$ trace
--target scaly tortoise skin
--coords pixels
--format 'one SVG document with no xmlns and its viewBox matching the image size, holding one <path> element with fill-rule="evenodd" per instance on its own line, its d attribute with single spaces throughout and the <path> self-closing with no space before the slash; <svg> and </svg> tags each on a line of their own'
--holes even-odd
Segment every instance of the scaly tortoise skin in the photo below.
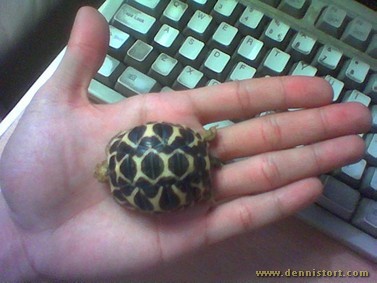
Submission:
<svg viewBox="0 0 377 283">
<path fill-rule="evenodd" d="M 206 130 L 204 136 L 185 126 L 163 122 L 159 123 L 149 123 L 138 126 L 128 131 L 121 132 L 112 139 L 106 149 L 107 159 L 97 166 L 95 175 L 98 180 L 104 182 L 109 181 L 112 193 L 117 202 L 127 207 L 141 211 L 155 213 L 173 211 L 190 206 L 198 202 L 209 200 L 211 196 L 211 179 L 210 172 L 213 167 L 219 165 L 219 161 L 210 155 L 208 142 L 214 139 L 216 135 L 216 128 Z"/>
</svg>

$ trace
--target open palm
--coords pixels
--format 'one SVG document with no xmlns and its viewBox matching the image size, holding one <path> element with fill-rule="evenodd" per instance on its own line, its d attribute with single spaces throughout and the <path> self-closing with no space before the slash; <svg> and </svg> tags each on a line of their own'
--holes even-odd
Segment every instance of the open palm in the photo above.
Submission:
<svg viewBox="0 0 377 283">
<path fill-rule="evenodd" d="M 5 201 L 1 200 L 1 208 L 7 210 L 9 221 L 23 247 L 25 257 L 34 275 L 49 278 L 98 278 L 131 276 L 162 265 L 190 251 L 274 221 L 292 213 L 312 202 L 321 193 L 321 184 L 315 176 L 359 159 L 363 152 L 363 142 L 356 134 L 368 129 L 370 118 L 367 109 L 357 104 L 331 105 L 331 87 L 319 78 L 265 78 L 176 93 L 141 95 L 113 105 L 94 105 L 87 98 L 87 88 L 90 80 L 102 62 L 106 47 L 106 23 L 94 9 L 84 8 L 79 12 L 64 59 L 51 79 L 37 94 L 20 121 L 3 154 L 1 162 L 1 176 L 2 191 Z M 100 183 L 93 177 L 95 165 L 105 159 L 105 148 L 110 138 L 120 131 L 151 121 L 165 121 L 183 124 L 201 131 L 204 124 L 225 119 L 243 119 L 241 123 L 218 130 L 218 136 L 211 146 L 212 153 L 224 162 L 239 158 L 243 159 L 224 166 L 213 173 L 213 190 L 217 205 L 203 204 L 178 213 L 159 215 L 146 215 L 124 209 L 112 199 L 108 185 Z M 302 111 L 284 112 L 255 119 L 249 119 L 261 112 L 269 110 L 285 110 L 289 108 L 306 108 Z"/>
</svg>

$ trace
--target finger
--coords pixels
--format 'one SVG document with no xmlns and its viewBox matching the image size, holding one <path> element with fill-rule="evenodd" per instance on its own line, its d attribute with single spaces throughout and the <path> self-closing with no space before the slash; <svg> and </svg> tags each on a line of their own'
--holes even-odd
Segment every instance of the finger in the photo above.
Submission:
<svg viewBox="0 0 377 283">
<path fill-rule="evenodd" d="M 89 7 L 83 7 L 78 11 L 67 47 L 66 51 L 58 68 L 49 83 L 53 84 L 55 88 L 67 92 L 59 96 L 64 99 L 81 99 L 87 97 L 87 89 L 91 80 L 101 65 L 107 50 L 109 34 L 108 29 L 108 24 L 102 15 L 96 9 Z M 80 91 L 81 96 L 77 96 L 77 91 Z"/>
<path fill-rule="evenodd" d="M 194 111 L 199 119 L 203 124 L 226 119 L 243 119 L 252 117 L 262 112 L 270 110 L 285 110 L 289 108 L 308 108 L 321 106 L 332 102 L 332 88 L 326 81 L 320 78 L 304 77 L 275 77 L 271 78 L 264 78 L 234 82 L 201 89 L 196 91 L 185 92 L 190 97 Z"/>
<path fill-rule="evenodd" d="M 283 218 L 298 211 L 313 202 L 322 192 L 322 185 L 318 178 L 308 178 L 288 185 L 277 190 L 255 196 L 248 196 L 236 199 L 222 204 L 216 207 L 208 213 L 207 220 L 207 238 L 209 243 L 213 243 L 221 241 L 233 236 L 249 231 Z"/>
<path fill-rule="evenodd" d="M 268 191 L 302 179 L 320 175 L 342 166 L 355 162 L 361 158 L 364 151 L 365 145 L 362 139 L 357 136 L 345 136 L 302 147 L 274 152 L 270 152 L 262 154 L 223 166 L 220 170 L 215 171 L 213 175 L 213 185 L 215 192 L 215 199 L 221 199 L 237 196 L 254 194 Z"/>
<path fill-rule="evenodd" d="M 300 145 L 304 145 L 339 136 L 363 133 L 369 130 L 371 119 L 369 109 L 358 103 L 345 103 L 343 104 L 335 104 L 319 108 L 300 111 L 288 112 L 280 113 L 238 123 L 218 131 L 217 139 L 213 144 L 213 154 L 223 161 L 253 155 L 260 153 L 294 147 Z"/>
</svg>

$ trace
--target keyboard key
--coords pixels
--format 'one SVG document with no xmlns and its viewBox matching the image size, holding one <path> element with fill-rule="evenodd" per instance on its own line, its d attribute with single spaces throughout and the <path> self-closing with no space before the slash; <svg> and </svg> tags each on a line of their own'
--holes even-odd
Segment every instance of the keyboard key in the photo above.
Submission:
<svg viewBox="0 0 377 283">
<path fill-rule="evenodd" d="M 256 72 L 256 69 L 242 62 L 239 62 L 233 69 L 230 73 L 227 79 L 227 81 L 237 81 L 242 80 L 249 79 L 253 78 Z"/>
<path fill-rule="evenodd" d="M 96 102 L 109 104 L 114 103 L 116 103 L 125 99 L 125 97 L 111 88 L 110 88 L 103 84 L 93 79 L 90 83 L 88 90 L 90 99 Z"/>
<path fill-rule="evenodd" d="M 289 38 L 290 31 L 290 27 L 286 24 L 276 19 L 273 19 L 269 24 L 266 30 L 263 35 L 262 39 L 265 43 L 267 45 L 271 47 L 277 47 L 281 49 L 284 49 Z"/>
<path fill-rule="evenodd" d="M 176 52 L 182 43 L 183 39 L 182 35 L 180 34 L 178 30 L 166 24 L 163 24 L 158 32 L 154 38 L 154 43 L 157 48 L 161 51 L 173 56 Z"/>
<path fill-rule="evenodd" d="M 161 88 L 157 81 L 141 72 L 132 67 L 127 67 L 118 80 L 115 86 L 115 90 L 119 91 L 122 94 L 127 97 L 132 96 L 138 94 L 143 94 L 153 92 L 158 92 Z"/>
<path fill-rule="evenodd" d="M 377 133 L 377 105 L 372 105 L 372 108 L 371 106 L 370 110 L 372 117 L 372 126 L 370 131 L 373 133 Z"/>
<path fill-rule="evenodd" d="M 341 51 L 331 46 L 325 45 L 320 48 L 315 57 L 312 63 L 312 65 L 313 65 L 318 68 L 320 72 L 321 72 L 325 75 L 329 74 L 331 75 L 335 75 L 336 73 L 343 55 Z"/>
<path fill-rule="evenodd" d="M 344 166 L 334 171 L 334 175 L 339 179 L 349 185 L 355 188 L 360 184 L 364 171 L 366 167 L 367 163 L 364 159 L 363 159 L 358 162 Z"/>
<path fill-rule="evenodd" d="M 376 59 L 377 59 L 377 34 L 374 34 L 368 47 L 366 51 L 366 53 L 370 55 L 372 57 Z"/>
<path fill-rule="evenodd" d="M 235 60 L 244 61 L 248 64 L 254 67 L 260 66 L 259 65 L 262 59 L 265 54 L 265 52 L 263 49 L 264 44 L 263 42 L 248 35 L 244 38 L 234 54 L 234 56 Z"/>
<path fill-rule="evenodd" d="M 344 81 L 347 87 L 351 89 L 353 88 L 358 89 L 360 89 L 364 84 L 368 73 L 370 68 L 369 64 L 367 64 L 364 62 L 357 59 L 348 59 L 343 66 L 343 67 L 339 74 L 338 78 L 343 81 Z"/>
<path fill-rule="evenodd" d="M 220 82 L 214 79 L 212 79 L 208 81 L 206 85 L 207 86 L 212 86 L 222 84 Z"/>
<path fill-rule="evenodd" d="M 186 66 L 181 72 L 173 86 L 173 88 L 178 90 L 189 89 L 193 89 L 199 87 L 204 86 L 206 82 L 206 79 L 202 72 L 199 71 L 195 69 L 190 66 Z"/>
<path fill-rule="evenodd" d="M 344 27 L 346 23 L 347 14 L 346 11 L 338 7 L 331 5 L 327 7 L 322 11 L 322 12 L 316 23 L 316 26 L 323 31 L 335 37 L 339 38 L 343 31 Z"/>
<path fill-rule="evenodd" d="M 186 38 L 186 39 L 180 48 L 177 54 L 177 59 L 183 63 L 185 65 L 190 65 L 196 68 L 199 68 L 204 59 L 206 52 L 205 44 L 201 41 L 198 40 L 193 37 L 190 36 Z"/>
<path fill-rule="evenodd" d="M 353 224 L 366 232 L 372 236 L 377 238 L 377 201 L 365 198 L 363 198 L 360 203 L 360 204 L 352 221 Z"/>
<path fill-rule="evenodd" d="M 366 170 L 359 188 L 360 192 L 366 197 L 376 200 L 377 200 L 377 168 L 375 167 L 370 167 L 366 169 Z"/>
<path fill-rule="evenodd" d="M 239 17 L 240 14 L 242 9 L 241 5 L 239 4 L 237 0 L 218 0 L 214 7 L 212 12 L 211 14 L 214 18 L 217 23 L 226 22 L 231 25 L 233 25 Z"/>
<path fill-rule="evenodd" d="M 268 52 L 260 68 L 261 73 L 264 75 L 272 75 L 270 76 L 284 75 L 286 72 L 288 64 L 290 59 L 290 55 L 282 51 L 277 48 L 274 48 Z"/>
<path fill-rule="evenodd" d="M 364 93 L 371 97 L 372 101 L 375 103 L 377 103 L 377 73 L 371 75 L 367 84 L 364 90 Z"/>
<path fill-rule="evenodd" d="M 325 78 L 330 84 L 332 86 L 333 92 L 333 100 L 334 102 L 338 101 L 339 98 L 341 93 L 342 93 L 344 87 L 344 83 L 333 77 L 329 75 L 328 74 Z"/>
<path fill-rule="evenodd" d="M 160 16 L 165 7 L 168 1 L 164 0 L 128 0 L 128 2 L 127 3 L 136 8 L 156 18 Z"/>
<path fill-rule="evenodd" d="M 199 39 L 199 40 L 206 41 L 208 40 L 211 34 L 213 34 L 215 27 L 215 23 L 212 16 L 203 12 L 199 10 L 197 10 L 191 18 L 187 25 L 183 33 L 187 36 L 191 35 Z"/>
<path fill-rule="evenodd" d="M 163 13 L 161 17 L 161 22 L 169 25 L 174 27 L 175 28 L 179 29 L 183 29 L 186 25 L 191 15 L 187 4 L 181 1 L 177 0 L 172 0 L 167 6 Z"/>
<path fill-rule="evenodd" d="M 109 42 L 109 54 L 115 58 L 119 60 L 123 60 L 125 56 L 127 50 L 131 47 L 134 42 L 134 40 L 129 34 L 122 31 L 110 25 L 109 28 L 110 35 Z"/>
<path fill-rule="evenodd" d="M 322 195 L 318 198 L 316 202 L 321 206 L 327 209 L 331 212 L 345 220 L 350 220 L 357 206 L 360 197 L 360 193 L 342 182 L 329 175 L 325 175 L 321 177 L 324 186 L 324 190 Z"/>
<path fill-rule="evenodd" d="M 375 134 L 367 134 L 365 139 L 366 149 L 365 154 L 365 158 L 369 164 L 370 164 L 373 166 L 377 166 L 377 135 Z"/>
<path fill-rule="evenodd" d="M 156 19 L 153 17 L 125 3 L 117 12 L 114 17 L 113 25 L 118 28 L 124 31 L 137 38 L 142 40 L 147 41 L 152 38 L 157 30 Z"/>
<path fill-rule="evenodd" d="M 372 25 L 369 23 L 358 17 L 354 19 L 347 25 L 347 26 L 341 38 L 343 41 L 360 50 L 365 50 L 367 46 L 368 42 L 368 38 L 372 31 Z"/>
<path fill-rule="evenodd" d="M 173 92 L 175 91 L 171 88 L 166 86 L 162 88 L 160 92 Z"/>
<path fill-rule="evenodd" d="M 291 54 L 292 58 L 297 61 L 302 60 L 308 62 L 312 59 L 317 41 L 313 38 L 301 32 L 298 32 L 294 37 L 292 41 L 289 45 L 287 49 L 287 52 Z"/>
<path fill-rule="evenodd" d="M 126 65 L 131 66 L 141 71 L 146 72 L 148 71 L 151 65 L 157 57 L 157 53 L 152 46 L 140 40 L 137 40 L 133 45 L 127 52 L 127 54 L 124 61 L 125 61 Z"/>
<path fill-rule="evenodd" d="M 314 67 L 308 64 L 303 61 L 299 61 L 299 62 L 294 64 L 289 74 L 291 75 L 304 76 L 315 76 L 317 72 L 317 68 Z"/>
<path fill-rule="evenodd" d="M 96 75 L 95 74 L 95 79 L 110 87 L 113 87 L 118 78 L 125 68 L 125 67 L 121 62 L 116 59 L 115 59 L 108 55 L 107 54 L 102 65 Z"/>
<path fill-rule="evenodd" d="M 367 107 L 368 107 L 371 102 L 371 98 L 363 93 L 356 90 L 351 90 L 353 91 L 347 91 L 344 96 L 342 100 L 342 102 L 357 102 L 362 104 Z"/>
<path fill-rule="evenodd" d="M 266 20 L 267 20 L 263 13 L 255 9 L 254 10 L 251 6 L 247 6 L 236 24 L 240 31 L 243 35 L 250 35 L 257 38 L 259 37 L 265 27 Z"/>
<path fill-rule="evenodd" d="M 205 61 L 201 69 L 201 70 L 207 77 L 212 79 L 216 79 L 220 81 L 223 81 L 228 73 L 230 57 L 229 55 L 217 49 L 213 49 Z"/>
<path fill-rule="evenodd" d="M 296 18 L 301 18 L 304 16 L 308 6 L 309 6 L 309 4 L 307 0 L 283 0 L 278 8 L 290 15 Z"/>
<path fill-rule="evenodd" d="M 228 24 L 229 23 L 222 22 L 218 27 L 212 37 L 209 43 L 211 47 L 220 49 L 221 50 L 228 53 L 233 53 L 234 50 L 237 46 L 239 42 L 239 38 L 238 29 L 235 27 Z"/>
<path fill-rule="evenodd" d="M 166 54 L 162 53 L 163 54 L 160 54 L 152 65 L 150 70 L 148 74 L 149 75 L 154 78 L 162 84 L 167 86 L 172 85 L 174 81 L 180 72 L 182 67 L 180 63 L 174 58 L 173 58 Z"/>
<path fill-rule="evenodd" d="M 215 3 L 215 1 L 211 0 L 187 0 L 186 2 L 188 3 L 190 8 L 196 11 L 199 10 L 204 12 L 205 13 L 209 14 L 211 10 L 212 10 Z"/>
</svg>

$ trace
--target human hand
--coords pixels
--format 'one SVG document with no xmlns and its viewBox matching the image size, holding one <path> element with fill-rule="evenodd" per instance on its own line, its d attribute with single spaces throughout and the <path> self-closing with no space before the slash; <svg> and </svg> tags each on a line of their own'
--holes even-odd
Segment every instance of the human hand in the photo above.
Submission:
<svg viewBox="0 0 377 283">
<path fill-rule="evenodd" d="M 11 235 L 22 256 L 25 278 L 84 279 L 119 277 L 129 277 L 163 265 L 188 252 L 275 221 L 293 213 L 314 201 L 321 192 L 322 185 L 316 176 L 357 160 L 363 155 L 364 143 L 356 134 L 368 130 L 371 116 L 364 106 L 352 103 L 331 105 L 331 88 L 323 79 L 296 77 L 264 78 L 175 93 L 165 93 L 135 96 L 113 105 L 92 104 L 87 97 L 88 84 L 101 64 L 106 50 L 107 26 L 103 18 L 93 9 L 84 8 L 78 14 L 64 58 L 54 75 L 38 92 L 24 114 L 4 151 L 0 166 L 0 177 L 4 199 L 0 199 L 0 218 L 6 235 Z M 204 124 L 225 119 L 246 119 L 236 125 L 218 130 L 217 139 L 211 143 L 211 153 L 226 162 L 238 158 L 244 159 L 226 165 L 213 173 L 213 191 L 217 205 L 201 204 L 181 212 L 159 215 L 147 215 L 124 209 L 113 200 L 107 185 L 98 182 L 93 176 L 95 165 L 105 159 L 105 148 L 110 138 L 120 131 L 151 121 L 164 121 L 183 124 L 200 131 Z M 253 119 L 256 114 L 269 110 L 285 110 L 289 108 L 306 108 L 302 111 L 284 112 Z"/>
</svg>

